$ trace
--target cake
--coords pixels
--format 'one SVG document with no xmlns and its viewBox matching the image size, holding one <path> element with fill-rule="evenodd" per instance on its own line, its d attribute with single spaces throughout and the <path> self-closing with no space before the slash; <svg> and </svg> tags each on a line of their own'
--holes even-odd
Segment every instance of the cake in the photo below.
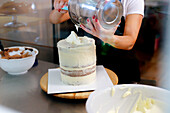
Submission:
<svg viewBox="0 0 170 113">
<path fill-rule="evenodd" d="M 88 84 L 94 82 L 96 77 L 96 48 L 94 39 L 86 37 L 87 36 L 82 37 L 78 37 L 75 32 L 72 31 L 70 35 L 65 39 L 59 41 L 57 44 L 59 56 L 60 69 L 61 77 L 62 82 L 66 84 L 73 85 L 79 85 Z"/>
</svg>

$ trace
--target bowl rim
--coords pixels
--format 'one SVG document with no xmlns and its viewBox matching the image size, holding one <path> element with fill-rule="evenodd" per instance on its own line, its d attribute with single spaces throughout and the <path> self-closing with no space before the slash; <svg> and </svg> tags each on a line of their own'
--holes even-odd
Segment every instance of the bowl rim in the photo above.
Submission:
<svg viewBox="0 0 170 113">
<path fill-rule="evenodd" d="M 25 46 L 12 46 L 10 47 L 6 47 L 3 49 L 14 48 L 20 48 L 18 47 L 30 48 L 34 50 L 35 52 L 36 50 L 36 53 L 28 57 L 17 59 L 1 59 L 0 57 L 0 60 L 7 60 L 7 61 L 11 60 L 9 61 L 18 60 L 28 59 L 36 56 L 36 54 L 37 56 L 39 52 L 38 49 L 34 48 L 35 47 Z M 0 49 L 0 51 L 1 51 L 1 50 Z"/>
<path fill-rule="evenodd" d="M 104 89 L 100 89 L 96 90 L 90 94 L 87 100 L 85 106 L 85 110 L 86 108 L 87 113 L 93 113 L 93 111 L 90 107 L 90 103 L 92 102 L 94 96 L 100 95 L 101 94 L 107 91 L 112 89 L 114 86 L 116 88 L 117 86 L 117 88 L 121 86 L 124 86 L 130 88 L 128 87 L 133 88 L 139 87 L 142 88 L 146 87 L 144 88 L 150 88 L 154 90 L 158 90 L 164 92 L 165 93 L 169 93 L 170 95 L 170 91 L 166 89 L 154 86 L 147 85 L 141 84 L 117 84 L 119 85 L 115 85 L 112 87 L 108 87 Z"/>
</svg>

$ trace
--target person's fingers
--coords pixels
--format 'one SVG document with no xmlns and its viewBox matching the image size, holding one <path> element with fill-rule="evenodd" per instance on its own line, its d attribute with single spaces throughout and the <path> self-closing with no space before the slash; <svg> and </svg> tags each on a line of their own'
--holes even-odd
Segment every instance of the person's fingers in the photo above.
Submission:
<svg viewBox="0 0 170 113">
<path fill-rule="evenodd" d="M 68 3 L 67 2 L 63 2 L 65 3 L 63 4 L 60 12 L 63 13 L 67 13 L 69 11 L 62 9 L 64 6 L 68 6 Z"/>
<path fill-rule="evenodd" d="M 64 5 L 61 7 L 68 6 L 68 2 L 64 2 Z"/>
<path fill-rule="evenodd" d="M 56 9 L 57 1 L 58 0 L 55 0 L 53 6 L 54 4 L 54 9 Z"/>
<path fill-rule="evenodd" d="M 88 17 L 87 22 L 88 26 L 91 31 L 95 33 L 96 31 L 96 30 L 92 24 L 89 18 Z"/>
<path fill-rule="evenodd" d="M 63 7 L 65 2 L 64 1 L 60 1 L 58 8 L 61 10 L 62 6 Z"/>
<path fill-rule="evenodd" d="M 96 30 L 96 35 L 99 37 L 103 37 L 103 33 L 104 35 L 103 31 L 104 33 L 105 31 L 100 24 L 96 16 L 93 16 L 92 19 L 94 27 Z"/>
<path fill-rule="evenodd" d="M 54 3 L 54 8 L 58 10 L 59 8 L 59 6 L 60 0 L 55 0 Z"/>
<path fill-rule="evenodd" d="M 97 19 L 95 15 L 92 17 L 92 22 L 95 29 L 96 29 L 95 21 L 97 21 Z"/>
<path fill-rule="evenodd" d="M 99 22 L 96 16 L 92 18 L 94 19 L 92 20 L 93 22 L 94 27 L 98 33 L 102 28 L 102 27 Z"/>
<path fill-rule="evenodd" d="M 60 13 L 67 13 L 67 11 L 65 10 L 61 10 Z"/>
<path fill-rule="evenodd" d="M 60 9 L 58 8 L 59 6 L 59 1 L 56 1 L 54 9 L 55 8 L 56 10 Z"/>
<path fill-rule="evenodd" d="M 65 6 L 68 6 L 68 2 L 65 2 Z"/>
<path fill-rule="evenodd" d="M 63 1 L 59 1 L 59 0 L 56 2 L 56 6 L 55 9 L 59 11 L 58 12 L 65 13 L 68 12 L 61 9 L 64 7 L 65 2 Z"/>
</svg>

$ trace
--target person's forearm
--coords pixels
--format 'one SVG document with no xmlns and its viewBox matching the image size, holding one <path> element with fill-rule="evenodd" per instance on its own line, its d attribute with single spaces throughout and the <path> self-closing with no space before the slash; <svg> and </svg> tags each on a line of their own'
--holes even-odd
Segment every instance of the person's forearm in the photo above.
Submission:
<svg viewBox="0 0 170 113">
<path fill-rule="evenodd" d="M 123 36 L 119 36 L 115 35 L 111 38 L 108 38 L 110 39 L 105 42 L 108 43 L 115 47 L 116 48 L 125 50 L 129 50 L 132 49 L 137 39 L 140 27 L 142 22 L 143 16 L 138 14 L 130 14 L 132 15 L 128 15 L 126 18 L 125 23 L 125 27 Z"/>
<path fill-rule="evenodd" d="M 68 13 L 61 13 L 54 9 L 55 10 L 51 11 L 49 18 L 50 22 L 51 23 L 56 24 L 61 23 L 69 19 Z"/>
<path fill-rule="evenodd" d="M 104 42 L 109 44 L 116 48 L 126 50 L 131 50 L 132 49 L 134 45 L 136 40 L 135 40 L 130 36 L 121 36 L 113 35 L 115 36 L 106 40 L 104 40 Z"/>
</svg>

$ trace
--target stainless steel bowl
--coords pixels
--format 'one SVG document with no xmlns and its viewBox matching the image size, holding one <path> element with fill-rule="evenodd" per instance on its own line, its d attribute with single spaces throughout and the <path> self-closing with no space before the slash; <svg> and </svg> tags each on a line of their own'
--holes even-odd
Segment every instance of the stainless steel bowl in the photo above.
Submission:
<svg viewBox="0 0 170 113">
<path fill-rule="evenodd" d="M 87 18 L 90 18 L 92 21 L 92 17 L 95 15 L 98 19 L 102 27 L 106 29 L 110 29 L 116 26 L 119 22 L 120 21 L 123 14 L 123 7 L 120 1 L 118 0 L 69 0 L 68 5 L 68 9 L 70 17 L 73 22 L 74 23 L 79 26 L 80 24 L 84 24 L 88 29 L 87 20 Z"/>
</svg>

